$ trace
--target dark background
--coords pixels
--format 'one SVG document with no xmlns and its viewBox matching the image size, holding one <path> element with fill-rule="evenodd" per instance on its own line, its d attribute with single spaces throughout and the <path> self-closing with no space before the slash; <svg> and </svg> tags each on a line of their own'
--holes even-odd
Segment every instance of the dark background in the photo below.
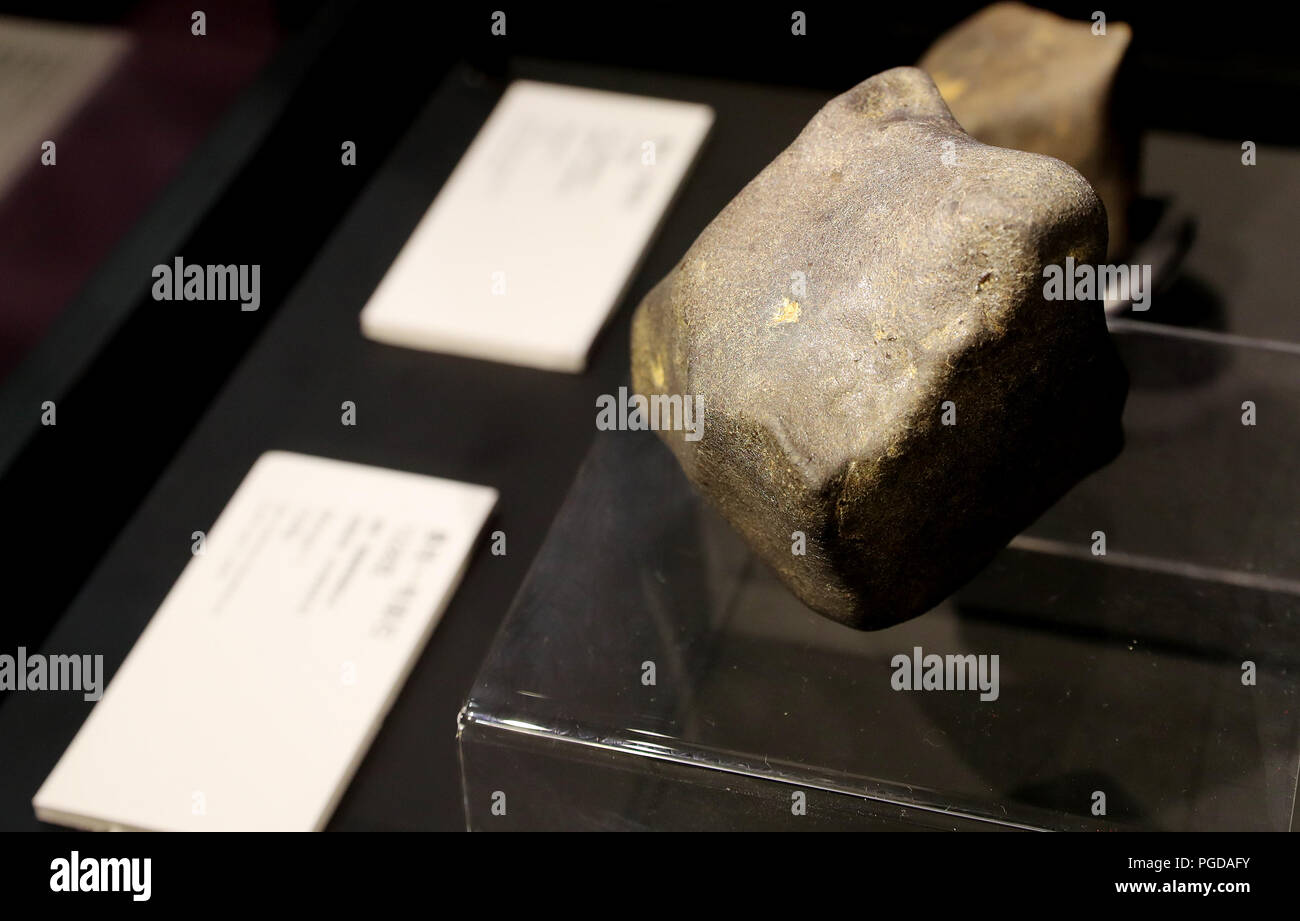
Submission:
<svg viewBox="0 0 1300 921">
<path fill-rule="evenodd" d="M 982 4 L 806 5 L 808 36 L 790 35 L 790 5 L 618 5 L 595 8 L 492 4 L 421 8 L 369 3 L 266 4 L 253 36 L 275 50 L 191 155 L 0 384 L 0 504 L 6 601 L 0 621 L 0 647 L 102 652 L 111 675 L 189 557 L 189 533 L 208 528 L 255 457 L 269 448 L 296 450 L 490 484 L 503 493 L 495 524 L 510 535 L 507 558 L 480 553 L 334 819 L 335 828 L 463 828 L 454 738 L 455 714 L 590 441 L 593 401 L 625 378 L 627 324 L 631 309 L 731 195 L 791 139 L 823 98 L 890 66 L 913 63 L 937 36 Z M 559 375 L 384 347 L 362 339 L 356 319 L 361 307 L 510 78 L 521 74 L 712 103 L 720 114 L 713 138 L 583 375 Z M 1115 3 L 1105 9 L 1109 20 L 1133 24 L 1136 40 L 1125 81 L 1130 102 L 1147 127 L 1294 146 L 1300 69 L 1289 35 L 1258 12 Z M 36 827 L 29 799 L 89 710 L 77 695 L 0 695 L 0 828 Z M 226 304 L 177 306 L 148 299 L 149 267 L 178 254 L 193 262 L 262 264 L 262 307 L 255 313 L 232 312 Z M 2 12 L 86 22 L 129 22 L 140 4 L 0 4 Z M 250 4 L 205 3 L 210 37 L 240 26 Z M 341 430 L 336 409 L 343 398 L 357 401 L 360 425 Z M 189 41 L 189 6 L 174 4 L 177 46 Z M 59 425 L 40 427 L 39 405 L 48 398 L 58 403 Z M 490 13 L 507 11 L 508 36 L 489 36 Z M 338 163 L 342 139 L 358 143 L 357 167 Z M 1085 20 L 1096 5 L 1040 4 Z M 126 158 L 145 141 L 126 133 L 115 140 Z M 5 314 L 28 308 L 0 291 Z"/>
</svg>

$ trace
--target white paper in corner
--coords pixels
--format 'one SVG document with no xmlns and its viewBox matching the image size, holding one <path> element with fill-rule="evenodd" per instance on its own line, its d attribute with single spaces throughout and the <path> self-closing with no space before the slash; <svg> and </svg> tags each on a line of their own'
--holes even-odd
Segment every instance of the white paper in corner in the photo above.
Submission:
<svg viewBox="0 0 1300 921">
<path fill-rule="evenodd" d="M 360 315 L 364 335 L 381 342 L 559 371 L 582 372 L 592 342 L 618 303 L 672 199 L 693 162 L 714 118 L 706 105 L 519 80 L 510 85 Z"/>
<path fill-rule="evenodd" d="M 0 16 L 0 127 L 0 196 L 26 170 L 37 166 L 43 155 L 42 144 L 49 139 L 63 145 L 58 133 L 63 125 L 103 84 L 133 43 L 129 32 L 120 28 L 78 25 Z"/>
<path fill-rule="evenodd" d="M 202 555 L 194 555 L 33 801 L 39 819 L 89 829 L 195 830 L 313 830 L 323 828 L 458 583 L 498 494 L 487 487 L 290 453 L 269 452 L 255 463 L 207 535 Z"/>
</svg>

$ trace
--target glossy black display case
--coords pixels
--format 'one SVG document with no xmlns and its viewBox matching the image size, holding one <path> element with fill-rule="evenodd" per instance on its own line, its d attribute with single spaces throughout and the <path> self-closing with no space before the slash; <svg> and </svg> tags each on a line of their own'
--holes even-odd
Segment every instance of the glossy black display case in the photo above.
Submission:
<svg viewBox="0 0 1300 921">
<path fill-rule="evenodd" d="M 720 209 L 792 140 L 826 100 L 879 69 L 915 61 L 939 33 L 979 4 L 899 10 L 903 23 L 865 6 L 815 18 L 809 36 L 791 40 L 787 19 L 716 9 L 642 17 L 636 30 L 611 31 L 607 20 L 511 10 L 509 37 L 490 36 L 484 12 L 343 2 L 310 19 L 101 268 L 25 365 L 0 384 L 0 508 L 12 534 L 5 573 L 22 590 L 3 618 L 2 648 L 104 654 L 106 676 L 117 669 L 190 557 L 191 533 L 212 523 L 257 455 L 272 447 L 493 485 L 503 496 L 492 528 L 509 533 L 509 556 L 479 552 L 330 822 L 331 830 L 464 828 L 468 801 L 472 827 L 790 827 L 793 792 L 808 794 L 798 827 L 998 827 L 1003 806 L 1027 826 L 1280 827 L 1294 791 L 1293 727 L 1282 704 L 1294 627 L 1295 547 L 1295 362 L 1284 346 L 1300 341 L 1293 275 L 1300 133 L 1282 113 L 1296 86 L 1289 34 L 1246 15 L 1215 23 L 1134 9 L 1137 108 L 1144 115 L 1142 192 L 1196 221 L 1196 243 L 1145 319 L 1170 328 L 1143 365 L 1122 333 L 1135 378 L 1128 454 L 1082 486 L 1028 536 L 1066 544 L 1076 556 L 1021 543 L 944 609 L 885 635 L 848 634 L 797 606 L 694 499 L 653 436 L 595 431 L 593 400 L 627 382 L 629 314 Z M 517 77 L 706 103 L 718 112 L 714 131 L 581 376 L 560 375 L 384 346 L 362 337 L 357 315 L 509 83 Z M 30 800 L 91 708 L 78 695 L 0 694 L 0 828 L 39 829 Z M 942 695 L 880 695 L 887 657 L 914 636 L 938 653 L 966 649 L 1002 655 L 1002 692 L 993 709 Z M 263 265 L 262 308 L 254 313 L 152 301 L 149 268 L 181 254 L 188 260 Z M 802 787 L 773 781 L 774 771 L 735 773 L 736 756 L 796 763 Z M 1249 697 L 1186 676 L 1232 677 L 1254 655 L 1260 679 Z M 1108 560 L 1078 557 L 1090 542 L 1075 526 L 1109 531 Z M 656 570 L 645 535 L 656 528 L 679 542 Z M 1124 669 L 1125 694 L 1110 670 L 1143 658 L 1165 686 Z M 1033 676 L 1058 682 L 1058 698 L 1016 694 Z M 604 451 L 608 467 L 636 463 L 602 486 L 588 476 Z M 533 579 L 489 659 L 493 638 L 531 568 Z M 1236 429 L 1242 399 L 1259 402 L 1257 428 Z M 361 427 L 338 425 L 341 399 L 361 406 Z M 1109 816 L 1092 817 L 1087 795 L 1106 784 Z M 1091 495 L 1108 516 L 1069 513 L 1069 503 Z M 358 166 L 340 165 L 340 140 L 358 143 Z M 39 424 L 45 399 L 59 403 L 58 427 Z M 656 687 L 639 685 L 642 661 L 658 661 Z M 549 597 L 550 612 L 531 620 L 522 603 Z M 1135 709 L 1127 721 L 1104 718 L 1120 698 Z M 1258 166 L 1240 162 L 1245 139 L 1259 144 Z M 548 570 L 573 587 L 542 595 Z M 506 816 L 491 815 L 494 791 L 509 793 Z M 1091 764 L 1111 779 L 1074 781 Z M 727 751 L 726 771 L 698 766 Z M 1012 662 L 1024 641 L 1038 657 Z"/>
</svg>

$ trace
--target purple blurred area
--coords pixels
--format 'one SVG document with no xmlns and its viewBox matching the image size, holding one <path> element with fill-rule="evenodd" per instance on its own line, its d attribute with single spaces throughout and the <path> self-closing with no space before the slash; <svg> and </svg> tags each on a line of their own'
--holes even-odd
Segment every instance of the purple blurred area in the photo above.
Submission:
<svg viewBox="0 0 1300 921">
<path fill-rule="evenodd" d="M 84 101 L 55 131 L 57 166 L 41 167 L 39 144 L 31 152 L 31 164 L 18 175 L 0 198 L 0 382 L 24 358 L 97 267 L 155 200 L 231 104 L 269 60 L 283 37 L 271 0 L 226 0 L 205 3 L 207 35 L 191 35 L 191 8 L 165 0 L 150 0 L 132 6 L 113 26 L 127 33 L 131 45 Z"/>
</svg>

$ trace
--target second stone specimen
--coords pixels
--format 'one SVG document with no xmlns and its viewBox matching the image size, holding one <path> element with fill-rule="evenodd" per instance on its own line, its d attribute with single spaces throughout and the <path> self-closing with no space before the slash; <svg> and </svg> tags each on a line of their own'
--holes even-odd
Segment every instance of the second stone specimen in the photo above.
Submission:
<svg viewBox="0 0 1300 921">
<path fill-rule="evenodd" d="M 1119 91 L 1121 67 L 1133 33 L 1123 22 L 1077 22 L 1018 3 L 1005 2 L 985 8 L 940 37 L 919 63 L 932 76 L 943 98 L 965 131 L 986 144 L 1046 154 L 1068 162 L 1085 176 L 1104 203 L 1108 217 L 1110 256 L 1126 253 L 1127 214 L 1137 189 L 1138 139 L 1131 112 L 1125 113 L 1125 95 Z"/>
<path fill-rule="evenodd" d="M 742 190 L 707 227 L 674 270 L 649 293 L 633 317 L 632 382 L 640 394 L 699 396 L 703 410 L 703 434 L 660 430 L 688 476 L 800 599 L 823 615 L 861 629 L 884 627 L 924 612 L 982 569 L 1007 542 L 1081 478 L 1116 455 L 1122 441 L 1120 417 L 1128 384 L 1097 301 L 1047 301 L 1042 270 L 1049 264 L 1096 264 L 1106 254 L 1106 213 L 1086 180 L 1058 159 L 980 144 L 962 131 L 924 71 L 900 67 L 877 75 L 829 102 L 785 151 Z"/>
</svg>

